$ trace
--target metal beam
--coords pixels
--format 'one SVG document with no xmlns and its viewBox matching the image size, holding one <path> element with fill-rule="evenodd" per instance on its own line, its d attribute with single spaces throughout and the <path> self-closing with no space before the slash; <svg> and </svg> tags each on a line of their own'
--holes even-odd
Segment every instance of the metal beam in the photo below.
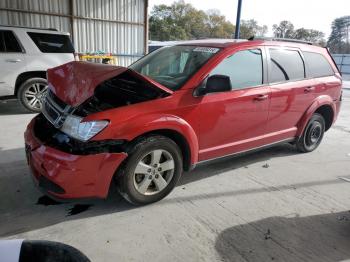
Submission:
<svg viewBox="0 0 350 262">
<path fill-rule="evenodd" d="M 148 0 L 144 0 L 144 31 L 144 54 L 147 54 L 148 52 L 148 29 L 149 31 L 148 24 Z"/>
<path fill-rule="evenodd" d="M 74 5 L 73 0 L 70 0 L 69 2 L 70 6 L 69 8 L 70 14 L 70 18 L 71 34 L 71 39 L 73 43 L 73 45 L 75 44 L 74 41 Z"/>
<path fill-rule="evenodd" d="M 238 0 L 238 5 L 237 9 L 236 22 L 235 35 L 235 39 L 239 39 L 240 35 L 240 22 L 241 14 L 242 0 Z"/>
<path fill-rule="evenodd" d="M 31 14 L 35 14 L 44 15 L 61 17 L 72 18 L 72 17 L 69 13 L 68 15 L 64 14 L 55 13 L 51 13 L 36 11 L 19 9 L 11 8 L 0 8 L 0 10 L 14 12 L 26 13 Z M 86 17 L 81 16 L 77 16 L 73 15 L 73 19 L 93 20 L 94 21 L 108 22 L 115 23 L 133 25 L 144 26 L 144 23 L 131 22 L 127 21 L 114 20 L 98 18 Z"/>
</svg>

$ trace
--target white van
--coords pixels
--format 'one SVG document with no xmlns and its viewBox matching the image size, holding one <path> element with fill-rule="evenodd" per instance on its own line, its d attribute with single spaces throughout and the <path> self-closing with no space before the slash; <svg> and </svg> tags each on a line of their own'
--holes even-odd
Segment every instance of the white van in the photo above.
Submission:
<svg viewBox="0 0 350 262">
<path fill-rule="evenodd" d="M 28 110 L 34 112 L 40 112 L 42 105 L 41 100 L 47 89 L 46 74 L 46 70 L 74 60 L 74 49 L 68 33 L 60 32 L 54 29 L 45 29 L 5 26 L 0 26 L 0 97 L 16 96 L 24 107 Z"/>
</svg>

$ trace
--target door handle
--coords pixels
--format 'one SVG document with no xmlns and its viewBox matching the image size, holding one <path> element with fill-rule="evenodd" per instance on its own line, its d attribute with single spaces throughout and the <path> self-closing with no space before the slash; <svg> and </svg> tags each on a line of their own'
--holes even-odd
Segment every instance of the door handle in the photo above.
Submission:
<svg viewBox="0 0 350 262">
<path fill-rule="evenodd" d="M 268 97 L 268 95 L 266 94 L 261 94 L 257 96 L 253 99 L 256 101 L 262 101 L 267 99 Z"/>
<path fill-rule="evenodd" d="M 8 59 L 4 61 L 11 63 L 17 63 L 22 61 L 19 59 Z"/>
<path fill-rule="evenodd" d="M 312 91 L 316 89 L 315 88 L 314 86 L 309 86 L 305 88 L 304 91 L 305 92 L 307 93 Z"/>
</svg>

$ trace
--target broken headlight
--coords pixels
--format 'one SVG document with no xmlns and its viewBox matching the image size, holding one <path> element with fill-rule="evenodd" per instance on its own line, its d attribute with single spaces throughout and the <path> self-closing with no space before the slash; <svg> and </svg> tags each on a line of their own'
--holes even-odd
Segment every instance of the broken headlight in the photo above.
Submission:
<svg viewBox="0 0 350 262">
<path fill-rule="evenodd" d="M 61 131 L 72 137 L 81 141 L 86 141 L 88 140 L 100 132 L 107 126 L 109 122 L 104 120 L 95 121 L 91 121 L 81 122 L 83 118 L 79 117 L 70 115 L 71 116 L 67 116 L 61 129 Z"/>
</svg>

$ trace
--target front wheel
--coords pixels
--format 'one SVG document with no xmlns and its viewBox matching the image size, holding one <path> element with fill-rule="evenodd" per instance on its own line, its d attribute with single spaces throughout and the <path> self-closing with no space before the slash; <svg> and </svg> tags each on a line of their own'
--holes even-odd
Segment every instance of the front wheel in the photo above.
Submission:
<svg viewBox="0 0 350 262">
<path fill-rule="evenodd" d="M 133 204 L 139 205 L 152 203 L 160 200 L 169 194 L 175 186 L 183 171 L 182 156 L 181 152 L 177 144 L 172 140 L 163 136 L 151 136 L 142 139 L 133 147 L 125 164 L 120 169 L 116 178 L 119 191 L 126 200 Z"/>
<path fill-rule="evenodd" d="M 325 121 L 322 115 L 321 115 L 317 113 L 313 114 L 306 127 L 302 135 L 298 140 L 296 144 L 297 149 L 301 152 L 310 152 L 314 150 L 318 147 L 321 142 L 324 135 L 325 129 Z"/>
</svg>

